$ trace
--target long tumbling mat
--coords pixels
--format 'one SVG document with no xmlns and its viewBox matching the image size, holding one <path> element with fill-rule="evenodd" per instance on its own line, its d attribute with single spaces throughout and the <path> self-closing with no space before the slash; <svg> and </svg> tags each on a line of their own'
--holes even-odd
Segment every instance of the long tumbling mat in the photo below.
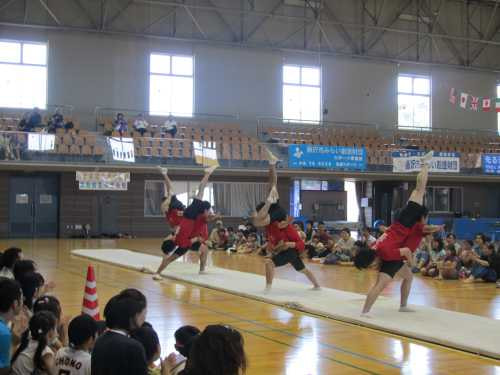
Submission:
<svg viewBox="0 0 500 375">
<path fill-rule="evenodd" d="M 293 307 L 299 310 L 397 334 L 459 349 L 482 355 L 500 359 L 500 321 L 483 317 L 424 306 L 416 305 L 410 306 L 417 311 L 410 313 L 398 313 L 399 301 L 392 298 L 380 297 L 372 310 L 373 318 L 361 318 L 359 314 L 365 297 L 364 295 L 327 288 L 317 291 L 311 290 L 308 284 L 279 279 L 274 279 L 273 288 L 269 293 L 264 291 L 264 276 L 209 266 L 206 274 L 198 275 L 198 264 L 175 262 L 163 273 L 165 277 L 264 301 L 269 303 Z M 94 250 L 72 250 L 74 255 L 137 270 L 144 266 L 154 269 L 160 262 L 160 257 L 121 249 L 96 249 Z"/>
</svg>

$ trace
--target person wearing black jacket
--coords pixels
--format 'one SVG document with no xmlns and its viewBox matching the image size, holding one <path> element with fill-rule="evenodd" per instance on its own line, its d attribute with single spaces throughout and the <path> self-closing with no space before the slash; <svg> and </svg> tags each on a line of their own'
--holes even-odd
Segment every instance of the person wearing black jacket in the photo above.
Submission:
<svg viewBox="0 0 500 375">
<path fill-rule="evenodd" d="M 105 309 L 105 318 L 108 331 L 101 335 L 96 342 L 92 355 L 91 372 L 92 375 L 148 375 L 148 368 L 144 347 L 137 341 L 129 337 L 129 333 L 134 329 L 141 327 L 144 322 L 146 307 L 145 303 L 133 298 L 118 295 L 110 299 Z"/>
</svg>

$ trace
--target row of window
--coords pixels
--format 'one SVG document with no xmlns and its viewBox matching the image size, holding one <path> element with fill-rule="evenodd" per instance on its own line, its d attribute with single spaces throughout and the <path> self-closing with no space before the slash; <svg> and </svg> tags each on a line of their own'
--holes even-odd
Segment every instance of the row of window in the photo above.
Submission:
<svg viewBox="0 0 500 375">
<path fill-rule="evenodd" d="M 23 108 L 39 107 L 45 109 L 47 100 L 47 45 L 43 43 L 0 41 L 0 107 Z M 192 116 L 194 104 L 194 64 L 192 56 L 184 56 L 152 53 L 150 57 L 149 72 L 149 112 L 153 115 L 161 115 Z M 292 65 L 284 65 L 282 81 L 283 89 L 283 118 L 289 121 L 318 123 L 321 119 L 321 67 Z M 397 83 L 398 107 L 398 123 L 400 127 L 431 128 L 431 79 L 427 76 L 399 75 Z M 500 84 L 497 88 L 497 94 L 500 98 Z M 500 131 L 500 113 L 499 115 L 499 133 Z"/>
</svg>

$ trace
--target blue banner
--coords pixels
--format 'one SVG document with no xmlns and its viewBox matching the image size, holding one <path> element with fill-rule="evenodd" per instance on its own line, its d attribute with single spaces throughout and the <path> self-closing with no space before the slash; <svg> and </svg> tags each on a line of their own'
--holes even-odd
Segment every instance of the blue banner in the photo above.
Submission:
<svg viewBox="0 0 500 375">
<path fill-rule="evenodd" d="M 421 170 L 421 157 L 426 153 L 423 151 L 413 151 L 396 151 L 392 152 L 393 166 L 393 172 L 398 173 L 408 173 Z M 430 164 L 430 172 L 449 173 L 460 173 L 460 154 L 453 152 L 434 152 Z"/>
<path fill-rule="evenodd" d="M 487 174 L 496 174 L 500 175 L 500 154 L 483 154 L 482 156 L 482 160 L 483 172 Z"/>
<path fill-rule="evenodd" d="M 288 149 L 289 155 L 289 168 L 312 169 L 327 169 L 348 170 L 352 171 L 359 170 L 363 171 L 366 170 L 366 148 L 332 146 L 310 145 L 303 144 L 299 145 L 289 145 Z"/>
</svg>

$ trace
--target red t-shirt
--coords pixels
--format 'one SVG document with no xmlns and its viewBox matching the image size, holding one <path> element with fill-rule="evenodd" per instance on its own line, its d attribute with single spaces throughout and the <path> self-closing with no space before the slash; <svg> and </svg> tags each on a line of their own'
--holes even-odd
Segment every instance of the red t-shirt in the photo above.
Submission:
<svg viewBox="0 0 500 375">
<path fill-rule="evenodd" d="M 302 252 L 305 248 L 305 244 L 303 240 L 301 239 L 299 234 L 297 230 L 290 224 L 286 227 L 287 228 L 280 230 L 284 233 L 285 241 L 288 242 L 294 242 L 295 244 L 295 248 L 298 252 Z"/>
<path fill-rule="evenodd" d="M 171 209 L 167 211 L 166 216 L 166 220 L 169 225 L 174 228 L 180 225 L 182 217 L 182 211 L 177 209 Z"/>
<path fill-rule="evenodd" d="M 412 228 L 403 227 L 400 223 L 396 222 L 391 225 L 381 237 L 377 240 L 373 246 L 373 249 L 377 251 L 378 256 L 383 260 L 388 261 L 397 261 L 402 259 L 400 252 L 400 248 L 407 247 L 413 252 L 417 249 L 424 235 L 423 230 L 424 225 L 420 223 L 416 223 Z"/>
<path fill-rule="evenodd" d="M 208 232 L 207 218 L 203 215 L 199 215 L 194 222 L 194 226 L 193 231 L 191 238 L 199 236 L 200 237 L 205 241 L 207 240 L 209 235 Z"/>
<path fill-rule="evenodd" d="M 280 241 L 285 239 L 284 234 L 280 229 L 278 225 L 278 222 L 274 222 L 266 226 L 266 238 L 270 245 L 275 246 L 280 242 Z"/>
</svg>

